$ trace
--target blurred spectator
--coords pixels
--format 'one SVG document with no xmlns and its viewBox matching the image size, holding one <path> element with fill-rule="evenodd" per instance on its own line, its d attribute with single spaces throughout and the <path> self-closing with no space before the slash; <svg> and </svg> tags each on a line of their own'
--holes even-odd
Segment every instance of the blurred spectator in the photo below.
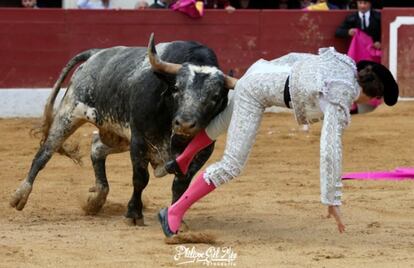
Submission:
<svg viewBox="0 0 414 268">
<path fill-rule="evenodd" d="M 135 8 L 136 9 L 145 9 L 149 7 L 149 5 L 147 1 L 145 0 L 140 0 L 136 3 Z"/>
<path fill-rule="evenodd" d="M 153 8 L 164 9 L 169 8 L 171 4 L 173 4 L 174 1 L 172 0 L 155 0 L 154 3 L 149 6 L 149 8 Z"/>
<path fill-rule="evenodd" d="M 27 8 L 37 8 L 37 1 L 35 0 L 22 0 L 21 3 L 22 7 Z"/>
<path fill-rule="evenodd" d="M 237 9 L 241 9 L 240 8 L 244 9 L 248 8 L 249 9 L 297 9 L 301 8 L 301 0 L 259 0 L 261 1 L 255 0 L 230 0 L 230 4 Z M 304 0 L 309 2 L 312 0 Z"/>
<path fill-rule="evenodd" d="M 300 3 L 300 8 L 303 9 L 304 9 L 313 4 L 314 3 L 310 0 L 301 0 Z"/>
<path fill-rule="evenodd" d="M 345 38 L 353 37 L 356 33 L 356 29 L 360 29 L 367 34 L 372 37 L 374 44 L 375 48 L 379 49 L 381 46 L 380 42 L 381 38 L 381 14 L 373 9 L 372 8 L 372 0 L 366 0 L 364 1 L 357 1 L 357 5 L 358 11 L 351 14 L 347 16 L 342 24 L 338 27 L 336 31 L 335 36 Z"/>
<path fill-rule="evenodd" d="M 245 8 L 252 9 L 274 9 L 278 8 L 279 1 L 277 0 L 259 0 L 261 1 L 253 0 L 230 0 L 230 4 L 237 9 L 240 8 L 247 9 Z"/>
<path fill-rule="evenodd" d="M 204 0 L 204 7 L 207 9 L 224 9 L 228 11 L 234 11 L 235 9 L 236 8 L 232 6 L 229 0 Z"/>
<path fill-rule="evenodd" d="M 279 0 L 278 3 L 277 8 L 280 9 L 300 9 L 301 5 L 301 4 L 299 0 Z"/>
<path fill-rule="evenodd" d="M 234 7 L 236 9 L 244 9 L 248 8 L 249 4 L 250 1 L 248 0 L 229 0 L 230 5 Z"/>
<path fill-rule="evenodd" d="M 327 0 L 328 6 L 330 6 L 330 9 L 348 9 L 349 1 L 350 0 Z"/>
<path fill-rule="evenodd" d="M 304 10 L 313 11 L 320 11 L 329 10 L 329 7 L 326 1 L 318 1 L 306 7 Z"/>
<path fill-rule="evenodd" d="M 77 0 L 77 4 L 78 8 L 83 9 L 106 9 L 110 8 L 110 0 L 100 0 L 96 1 L 84 0 Z"/>
<path fill-rule="evenodd" d="M 290 1 L 286 0 L 279 0 L 278 3 L 278 4 L 277 8 L 280 9 L 287 9 L 289 8 L 288 6 L 288 2 Z"/>
<path fill-rule="evenodd" d="M 250 1 L 248 0 L 231 0 L 229 1 L 231 6 L 235 7 L 237 9 L 241 9 L 239 8 L 245 9 L 249 7 L 249 5 Z"/>
<path fill-rule="evenodd" d="M 3 7 L 17 7 L 22 8 L 20 7 L 35 8 L 62 8 L 62 1 L 41 0 L 33 1 L 13 0 L 0 0 L 0 8 Z"/>
<path fill-rule="evenodd" d="M 382 0 L 382 6 L 385 7 L 414 7 L 414 1 L 410 0 Z M 376 8 L 376 6 L 373 7 Z"/>
<path fill-rule="evenodd" d="M 346 9 L 347 9 L 348 5 L 348 0 L 320 0 L 322 1 L 318 1 L 315 3 L 310 5 L 303 10 L 315 11 L 326 10 Z"/>
<path fill-rule="evenodd" d="M 373 10 L 374 9 L 381 9 L 383 6 L 382 0 L 376 0 L 371 2 Z M 350 0 L 349 5 L 348 4 L 349 8 L 350 9 L 357 9 L 357 0 Z M 393 0 L 393 2 L 398 2 L 394 0 Z M 407 0 L 402 0 L 405 1 Z"/>
</svg>

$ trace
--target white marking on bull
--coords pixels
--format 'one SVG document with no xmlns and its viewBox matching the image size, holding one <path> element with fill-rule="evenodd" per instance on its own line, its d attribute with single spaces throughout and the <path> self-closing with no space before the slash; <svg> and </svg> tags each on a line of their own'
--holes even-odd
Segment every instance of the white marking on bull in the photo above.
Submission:
<svg viewBox="0 0 414 268">
<path fill-rule="evenodd" d="M 79 102 L 73 111 L 73 116 L 79 118 L 84 118 L 90 122 L 94 124 L 96 123 L 96 109 L 89 106 L 83 103 Z"/>
<path fill-rule="evenodd" d="M 194 65 L 190 64 L 189 67 L 190 71 L 195 74 L 196 73 L 201 73 L 215 75 L 213 74 L 221 73 L 221 71 L 217 68 L 213 66 L 202 66 Z"/>
<path fill-rule="evenodd" d="M 117 122 L 113 122 L 110 118 L 103 118 L 103 123 L 98 127 L 100 128 L 108 130 L 130 141 L 131 137 L 131 132 L 130 128 L 129 123 L 121 124 Z M 96 109 L 87 105 L 83 103 L 79 102 L 76 106 L 72 113 L 74 117 L 80 118 L 84 118 L 90 122 L 96 125 Z"/>
<path fill-rule="evenodd" d="M 188 68 L 189 68 L 190 73 L 188 79 L 188 83 L 191 84 L 193 83 L 194 78 L 197 72 L 198 73 L 209 74 L 212 76 L 216 75 L 214 74 L 222 73 L 220 70 L 213 66 L 201 66 L 189 64 Z"/>
</svg>

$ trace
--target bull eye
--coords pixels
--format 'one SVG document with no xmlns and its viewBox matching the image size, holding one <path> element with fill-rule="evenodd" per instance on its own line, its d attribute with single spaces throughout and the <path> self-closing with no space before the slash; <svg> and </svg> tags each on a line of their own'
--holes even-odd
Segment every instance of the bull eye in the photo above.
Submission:
<svg viewBox="0 0 414 268">
<path fill-rule="evenodd" d="M 174 85 L 174 86 L 171 87 L 171 91 L 174 95 L 175 94 L 179 91 L 179 88 L 178 87 Z"/>
</svg>

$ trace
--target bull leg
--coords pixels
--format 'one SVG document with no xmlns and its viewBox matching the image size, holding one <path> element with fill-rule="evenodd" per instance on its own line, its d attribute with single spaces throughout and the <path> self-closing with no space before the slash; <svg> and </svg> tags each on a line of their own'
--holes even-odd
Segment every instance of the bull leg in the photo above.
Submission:
<svg viewBox="0 0 414 268">
<path fill-rule="evenodd" d="M 68 114 L 68 109 L 57 114 L 50 128 L 48 137 L 40 147 L 33 160 L 31 167 L 27 176 L 12 196 L 10 201 L 10 205 L 18 210 L 22 210 L 27 202 L 29 196 L 32 190 L 33 184 L 39 171 L 43 169 L 52 156 L 61 146 L 66 139 L 80 126 L 85 122 L 80 118 L 75 118 Z"/>
<path fill-rule="evenodd" d="M 131 198 L 128 204 L 128 209 L 126 215 L 125 215 L 127 223 L 131 225 L 135 225 L 144 226 L 144 220 L 142 212 L 143 208 L 142 197 L 142 193 L 148 183 L 149 179 L 149 175 L 148 168 L 149 160 L 147 156 L 148 148 L 143 137 L 136 137 L 139 135 L 132 135 L 130 148 L 131 158 L 133 170 L 133 193 Z"/>
<path fill-rule="evenodd" d="M 123 140 L 115 134 L 102 131 L 99 132 L 94 132 L 92 140 L 91 151 L 91 159 L 94 170 L 95 176 L 95 185 L 89 189 L 90 194 L 86 204 L 83 208 L 87 215 L 96 215 L 101 209 L 105 203 L 107 196 L 109 192 L 109 184 L 107 179 L 106 170 L 106 159 L 109 154 L 121 153 L 126 151 L 129 149 L 126 142 L 120 142 Z M 101 140 L 107 140 L 106 144 Z M 108 142 L 109 139 L 112 142 Z M 116 140 L 118 142 L 113 142 Z M 110 144 L 110 146 L 106 145 Z"/>
<path fill-rule="evenodd" d="M 198 153 L 195 157 L 190 166 L 186 175 L 182 176 L 178 176 L 176 175 L 173 181 L 172 188 L 172 204 L 174 204 L 181 196 L 187 189 L 193 177 L 201 168 L 210 157 L 214 149 L 214 143 L 213 143 Z"/>
</svg>

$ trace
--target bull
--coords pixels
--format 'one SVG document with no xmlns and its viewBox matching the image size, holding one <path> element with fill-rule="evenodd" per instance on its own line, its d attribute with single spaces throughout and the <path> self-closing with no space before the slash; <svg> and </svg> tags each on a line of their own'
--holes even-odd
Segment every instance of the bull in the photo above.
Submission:
<svg viewBox="0 0 414 268">
<path fill-rule="evenodd" d="M 26 204 L 38 172 L 42 170 L 55 152 L 68 156 L 75 161 L 79 160 L 75 150 L 66 146 L 65 140 L 78 128 L 88 121 L 98 127 L 98 132 L 93 136 L 91 148 L 91 158 L 95 176 L 95 184 L 87 201 L 88 214 L 98 213 L 104 204 L 109 192 L 109 185 L 106 174 L 105 162 L 108 155 L 129 151 L 133 170 L 133 192 L 127 206 L 126 219 L 132 223 L 140 225 L 144 224 L 142 210 L 142 193 L 149 181 L 149 163 L 153 167 L 155 177 L 166 176 L 164 165 L 182 151 L 193 136 L 201 129 L 205 127 L 212 118 L 226 107 L 228 90 L 234 86 L 235 80 L 224 74 L 218 67 L 217 57 L 211 49 L 199 43 L 190 41 L 177 41 L 159 44 L 155 47 L 152 33 L 147 47 L 125 47 L 121 46 L 104 49 L 93 49 L 79 53 L 67 63 L 55 84 L 45 106 L 41 131 L 41 145 L 34 157 L 28 174 L 11 198 L 10 205 L 18 210 L 22 210 Z M 186 175 L 176 175 L 172 184 L 172 202 L 176 201 L 187 188 L 192 178 L 210 156 L 215 145 L 211 145 L 199 153 L 191 165 Z M 82 63 L 75 71 L 71 78 L 64 96 L 55 112 L 54 104 L 62 84 L 69 73 L 78 63 Z"/>
</svg>

